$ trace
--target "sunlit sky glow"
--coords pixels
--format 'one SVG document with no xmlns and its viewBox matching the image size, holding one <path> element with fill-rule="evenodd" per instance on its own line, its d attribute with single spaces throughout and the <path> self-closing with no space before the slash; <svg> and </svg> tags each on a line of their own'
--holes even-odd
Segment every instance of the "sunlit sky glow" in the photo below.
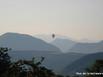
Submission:
<svg viewBox="0 0 103 77">
<path fill-rule="evenodd" d="M 43 34 L 49 34 L 54 33 L 67 36 L 76 39 L 84 39 L 84 38 L 88 39 L 99 40 L 103 40 L 103 0 L 0 0 L 0 33 L 2 34 L 8 32 L 15 32 L 28 34 L 32 35 Z"/>
</svg>

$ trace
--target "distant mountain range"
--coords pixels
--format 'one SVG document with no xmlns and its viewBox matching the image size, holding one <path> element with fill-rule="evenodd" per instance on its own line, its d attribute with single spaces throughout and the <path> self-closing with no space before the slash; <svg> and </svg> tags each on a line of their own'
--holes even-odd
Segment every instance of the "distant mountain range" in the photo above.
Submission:
<svg viewBox="0 0 103 77">
<path fill-rule="evenodd" d="M 58 38 L 55 39 L 55 40 L 51 42 L 51 44 L 61 49 L 63 53 L 64 52 L 69 52 L 67 50 L 71 49 L 76 43 L 76 42 L 68 39 Z"/>
<path fill-rule="evenodd" d="M 67 64 L 69 65 L 65 67 L 62 72 L 64 75 L 68 75 L 75 74 L 77 72 L 84 72 L 87 70 L 85 69 L 91 67 L 94 62 L 99 59 L 101 60 L 102 59 L 103 61 L 103 52 L 98 52 L 100 53 L 89 54 L 83 57 L 82 57 L 74 62 L 70 64 Z"/>
<path fill-rule="evenodd" d="M 79 43 L 75 44 L 72 48 L 67 51 L 67 52 L 71 52 L 82 53 L 90 53 L 103 52 L 103 41 L 99 41 L 101 42 L 93 43 Z"/>
<path fill-rule="evenodd" d="M 44 35 L 44 37 L 42 34 L 41 39 L 46 40 L 47 40 L 47 37 L 49 39 L 49 43 L 59 48 L 59 50 L 60 48 L 62 52 L 69 52 L 82 53 L 87 53 L 85 54 L 90 53 L 103 52 L 103 41 L 97 41 L 99 42 L 95 41 L 97 42 L 91 41 L 85 41 L 79 42 L 81 41 L 77 42 L 79 41 L 74 41 L 72 38 L 72 40 L 67 37 L 63 36 L 65 37 L 57 35 L 54 40 L 53 40 L 52 36 L 48 35 Z M 40 36 L 39 37 L 40 39 Z"/>
<path fill-rule="evenodd" d="M 41 53 L 49 52 L 50 53 L 60 53 L 61 52 L 60 49 L 55 46 L 45 42 L 43 40 L 33 37 L 29 35 L 24 34 L 12 33 L 6 33 L 0 36 L 0 47 L 8 47 L 13 49 L 13 51 L 43 51 Z"/>
</svg>

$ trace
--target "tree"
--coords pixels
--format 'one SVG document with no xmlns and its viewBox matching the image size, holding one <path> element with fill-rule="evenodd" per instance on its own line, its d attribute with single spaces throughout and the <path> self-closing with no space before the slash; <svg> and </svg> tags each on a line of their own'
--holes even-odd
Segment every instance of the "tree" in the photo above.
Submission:
<svg viewBox="0 0 103 77">
<path fill-rule="evenodd" d="M 10 57 L 7 52 L 10 50 L 7 48 L 2 48 L 1 46 L 0 51 L 0 77 L 4 77 L 5 75 L 5 74 L 9 68 L 10 64 L 11 64 Z"/>
<path fill-rule="evenodd" d="M 85 69 L 88 71 L 86 72 L 93 73 L 103 73 L 103 60 L 96 60 L 96 61 L 93 65 L 92 67 Z M 103 74 L 101 75 L 89 75 L 85 77 L 102 77 L 103 75 Z"/>
<path fill-rule="evenodd" d="M 41 67 L 41 63 L 44 61 L 44 57 L 41 57 L 40 61 L 37 62 L 35 59 L 35 57 L 31 59 L 33 60 L 20 60 L 13 62 L 11 62 L 10 57 L 8 54 L 8 50 L 9 51 L 11 50 L 7 48 L 0 48 L 0 77 L 64 77 L 61 75 L 56 75 L 53 71 L 42 66 Z"/>
</svg>

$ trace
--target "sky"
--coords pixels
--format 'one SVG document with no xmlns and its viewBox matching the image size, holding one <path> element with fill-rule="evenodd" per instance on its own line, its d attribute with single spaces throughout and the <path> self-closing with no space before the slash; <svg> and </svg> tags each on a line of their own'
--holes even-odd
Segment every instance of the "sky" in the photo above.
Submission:
<svg viewBox="0 0 103 77">
<path fill-rule="evenodd" d="M 20 33 L 33 35 L 46 34 L 51 34 L 53 33 L 61 35 L 71 37 L 69 38 L 80 39 L 98 40 L 103 40 L 103 0 L 0 0 L 0 34 L 2 34 L 8 32 L 15 32 Z"/>
</svg>

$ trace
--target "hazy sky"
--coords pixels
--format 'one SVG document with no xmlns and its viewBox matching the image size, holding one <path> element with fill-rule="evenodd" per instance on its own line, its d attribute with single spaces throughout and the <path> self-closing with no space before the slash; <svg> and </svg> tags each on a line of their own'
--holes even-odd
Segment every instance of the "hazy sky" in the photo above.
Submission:
<svg viewBox="0 0 103 77">
<path fill-rule="evenodd" d="M 0 34 L 2 34 L 6 32 L 16 32 L 28 34 L 34 35 L 37 34 L 49 34 L 54 33 L 62 35 L 65 35 L 72 38 L 78 39 L 82 39 L 87 38 L 85 39 L 102 40 L 103 38 L 103 0 L 0 0 Z"/>
</svg>

